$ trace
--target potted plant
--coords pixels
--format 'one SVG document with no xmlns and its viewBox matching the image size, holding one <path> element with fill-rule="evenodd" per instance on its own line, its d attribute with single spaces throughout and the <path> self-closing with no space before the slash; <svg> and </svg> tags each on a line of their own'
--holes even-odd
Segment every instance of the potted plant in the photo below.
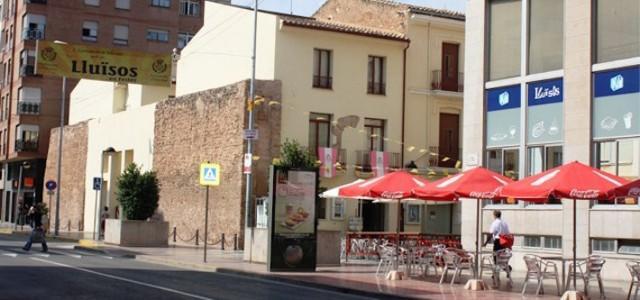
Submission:
<svg viewBox="0 0 640 300">
<path fill-rule="evenodd" d="M 132 162 L 117 180 L 117 186 L 116 197 L 122 208 L 124 220 L 110 219 L 106 219 L 105 242 L 115 244 L 126 246 L 167 246 L 168 242 L 168 233 L 169 227 L 168 222 L 153 220 L 152 218 L 157 210 L 159 198 L 159 184 L 155 172 L 151 171 L 142 172 L 139 166 Z"/>
</svg>

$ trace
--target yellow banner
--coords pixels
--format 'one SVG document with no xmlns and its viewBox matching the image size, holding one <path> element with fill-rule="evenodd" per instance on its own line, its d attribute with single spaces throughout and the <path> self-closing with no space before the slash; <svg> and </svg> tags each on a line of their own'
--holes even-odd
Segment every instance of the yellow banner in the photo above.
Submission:
<svg viewBox="0 0 640 300">
<path fill-rule="evenodd" d="M 41 75 L 60 76 L 65 76 L 70 78 L 87 79 L 151 85 L 169 86 L 171 82 L 171 54 L 156 54 L 127 51 L 119 49 L 97 47 L 84 45 L 62 44 L 40 40 L 37 47 L 36 73 Z"/>
</svg>

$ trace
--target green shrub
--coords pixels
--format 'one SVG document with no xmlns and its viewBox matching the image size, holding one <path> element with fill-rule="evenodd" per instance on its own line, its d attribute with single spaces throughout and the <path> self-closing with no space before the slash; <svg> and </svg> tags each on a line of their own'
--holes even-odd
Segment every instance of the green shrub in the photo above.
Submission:
<svg viewBox="0 0 640 300">
<path fill-rule="evenodd" d="M 132 162 L 117 180 L 117 189 L 116 196 L 122 207 L 124 216 L 127 220 L 146 220 L 154 214 L 158 206 L 159 196 L 159 184 L 155 172 L 149 171 L 142 173 L 139 166 Z"/>
<path fill-rule="evenodd" d="M 289 168 L 314 168 L 317 166 L 315 157 L 306 149 L 299 144 L 296 140 L 292 140 L 286 139 L 281 148 L 280 160 L 278 165 L 282 167 Z"/>
</svg>

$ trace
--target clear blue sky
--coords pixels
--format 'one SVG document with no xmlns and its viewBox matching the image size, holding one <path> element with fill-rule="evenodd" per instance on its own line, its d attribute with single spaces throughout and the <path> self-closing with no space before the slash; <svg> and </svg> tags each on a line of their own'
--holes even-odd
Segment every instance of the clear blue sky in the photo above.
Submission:
<svg viewBox="0 0 640 300">
<path fill-rule="evenodd" d="M 259 8 L 266 10 L 290 13 L 292 9 L 294 14 L 308 16 L 312 14 L 326 1 L 324 0 L 259 0 Z M 401 2 L 436 8 L 444 8 L 452 10 L 464 12 L 465 6 L 465 0 L 397 0 Z M 251 6 L 253 5 L 253 0 L 232 0 L 232 3 L 240 5 Z"/>
</svg>

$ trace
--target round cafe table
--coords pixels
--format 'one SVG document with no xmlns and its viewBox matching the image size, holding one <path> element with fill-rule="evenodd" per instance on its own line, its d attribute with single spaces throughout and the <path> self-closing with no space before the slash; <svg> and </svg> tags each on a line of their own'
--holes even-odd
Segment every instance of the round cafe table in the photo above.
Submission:
<svg viewBox="0 0 640 300">
<path fill-rule="evenodd" d="M 565 257 L 557 255 L 553 255 L 551 256 L 540 256 L 541 260 L 558 261 L 561 263 L 561 280 L 562 292 L 565 292 L 567 289 L 566 280 L 565 276 L 569 276 L 566 273 L 566 267 L 567 263 L 572 263 L 573 261 L 573 257 Z M 582 257 L 578 257 L 575 261 L 579 264 L 581 261 L 585 261 L 587 259 Z"/>
</svg>

